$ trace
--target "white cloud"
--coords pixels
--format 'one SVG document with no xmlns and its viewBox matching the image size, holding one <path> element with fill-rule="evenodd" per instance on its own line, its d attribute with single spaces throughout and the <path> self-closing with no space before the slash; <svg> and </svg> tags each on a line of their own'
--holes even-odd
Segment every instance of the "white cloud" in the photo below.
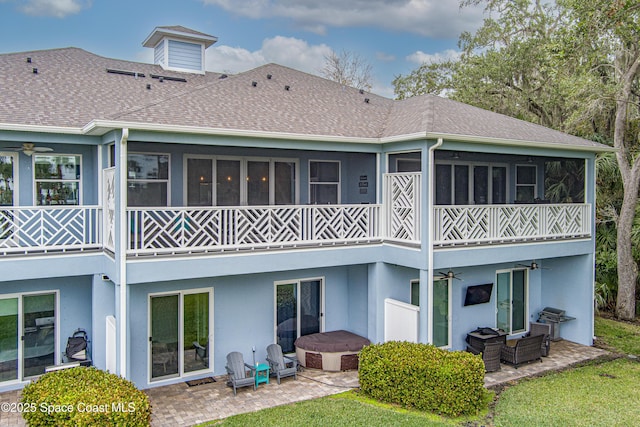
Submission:
<svg viewBox="0 0 640 427">
<path fill-rule="evenodd" d="M 460 10 L 458 0 L 326 0 L 322 1 L 310 0 L 201 0 L 203 3 L 220 7 L 232 13 L 254 19 L 279 17 L 290 19 L 298 26 L 313 32 L 323 34 L 327 27 L 372 27 L 395 31 L 410 32 L 430 37 L 447 37 L 456 38 L 464 30 L 472 30 L 482 23 L 482 7 L 466 7 Z"/>
<path fill-rule="evenodd" d="M 315 45 L 309 45 L 306 41 L 289 37 L 277 36 L 264 40 L 260 49 L 253 52 L 243 48 L 220 45 L 214 45 L 206 51 L 206 69 L 219 72 L 236 73 L 248 70 L 267 63 L 275 63 L 313 74 L 318 74 L 318 70 L 322 68 L 325 61 L 325 56 L 329 55 L 333 50 L 325 44 Z"/>
<path fill-rule="evenodd" d="M 410 55 L 405 58 L 409 61 L 420 65 L 425 64 L 438 63 L 450 60 L 457 60 L 460 56 L 462 52 L 451 49 L 444 50 L 446 51 L 429 54 L 421 51 L 417 51 Z"/>
<path fill-rule="evenodd" d="M 28 0 L 25 5 L 21 7 L 21 10 L 28 15 L 41 16 L 51 16 L 59 18 L 63 18 L 68 15 L 79 13 L 83 9 L 91 6 L 91 0 Z"/>
</svg>

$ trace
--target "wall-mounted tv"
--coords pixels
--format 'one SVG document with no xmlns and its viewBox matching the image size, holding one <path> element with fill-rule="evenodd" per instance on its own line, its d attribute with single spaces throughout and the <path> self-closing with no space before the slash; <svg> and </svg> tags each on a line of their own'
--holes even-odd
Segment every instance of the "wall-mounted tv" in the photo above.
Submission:
<svg viewBox="0 0 640 427">
<path fill-rule="evenodd" d="M 487 283 L 489 284 L 476 285 L 467 287 L 464 305 L 465 306 L 480 304 L 489 302 L 491 298 L 493 283 Z"/>
</svg>

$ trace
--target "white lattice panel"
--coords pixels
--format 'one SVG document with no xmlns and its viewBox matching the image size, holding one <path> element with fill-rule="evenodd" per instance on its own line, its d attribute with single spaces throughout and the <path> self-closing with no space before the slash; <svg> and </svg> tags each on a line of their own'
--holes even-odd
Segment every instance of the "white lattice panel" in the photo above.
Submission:
<svg viewBox="0 0 640 427">
<path fill-rule="evenodd" d="M 343 205 L 318 207 L 284 206 L 222 208 L 180 208 L 144 209 L 130 210 L 128 214 L 131 230 L 129 246 L 131 253 L 163 253 L 179 251 L 217 250 L 239 248 L 264 248 L 272 246 L 292 246 L 299 243 L 313 243 L 317 244 L 375 239 L 379 238 L 378 221 L 380 207 L 375 205 Z"/>
<path fill-rule="evenodd" d="M 104 244 L 105 248 L 115 252 L 115 184 L 115 168 L 108 168 L 103 171 L 103 228 Z"/>
<path fill-rule="evenodd" d="M 100 208 L 94 206 L 90 207 L 71 206 L 57 207 L 46 207 L 16 208 L 3 208 L 0 212 L 0 247 L 5 252 L 17 251 L 24 252 L 35 251 L 72 250 L 94 248 L 101 246 L 100 235 L 98 229 Z"/>
<path fill-rule="evenodd" d="M 448 244 L 493 243 L 526 240 L 536 240 L 550 238 L 569 238 L 587 236 L 591 234 L 590 206 L 585 204 L 552 205 L 538 204 L 534 205 L 504 205 L 482 206 L 439 206 L 435 208 L 436 227 L 434 234 L 434 245 Z"/>
<path fill-rule="evenodd" d="M 420 240 L 420 187 L 421 173 L 395 173 L 385 175 L 385 204 L 387 217 L 386 232 L 386 237 L 391 239 L 416 242 Z"/>
</svg>

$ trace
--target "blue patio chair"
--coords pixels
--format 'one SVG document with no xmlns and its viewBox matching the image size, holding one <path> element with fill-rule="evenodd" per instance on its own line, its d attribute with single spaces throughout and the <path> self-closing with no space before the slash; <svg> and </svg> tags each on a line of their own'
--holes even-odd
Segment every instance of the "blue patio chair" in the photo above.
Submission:
<svg viewBox="0 0 640 427">
<path fill-rule="evenodd" d="M 278 384 L 280 384 L 281 378 L 292 376 L 297 380 L 297 359 L 283 355 L 281 346 L 277 344 L 270 344 L 267 348 L 267 360 L 270 366 L 270 372 L 276 375 Z"/>
<path fill-rule="evenodd" d="M 255 367 L 252 366 L 244 362 L 242 353 L 238 352 L 232 352 L 227 355 L 227 362 L 226 369 L 229 376 L 230 385 L 233 387 L 234 397 L 237 393 L 237 388 L 241 387 L 252 386 L 255 391 L 256 389 L 255 374 Z M 249 375 L 247 375 L 247 369 L 249 369 Z"/>
</svg>

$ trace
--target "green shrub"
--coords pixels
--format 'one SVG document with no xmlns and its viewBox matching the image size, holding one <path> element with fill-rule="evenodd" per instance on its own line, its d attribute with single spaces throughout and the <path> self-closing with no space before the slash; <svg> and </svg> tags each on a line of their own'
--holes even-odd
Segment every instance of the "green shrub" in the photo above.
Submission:
<svg viewBox="0 0 640 427">
<path fill-rule="evenodd" d="M 22 392 L 22 401 L 23 417 L 29 426 L 69 426 L 108 425 L 149 426 L 152 412 L 146 394 L 135 387 L 133 383 L 118 376 L 95 368 L 76 367 L 44 374 L 36 381 L 26 386 Z"/>
<path fill-rule="evenodd" d="M 481 357 L 464 352 L 452 352 L 440 349 L 431 345 L 392 341 L 386 343 L 367 346 L 361 351 L 359 359 L 359 379 L 362 392 L 378 400 L 449 416 L 476 414 L 488 406 L 488 393 L 484 387 L 484 365 Z"/>
</svg>

